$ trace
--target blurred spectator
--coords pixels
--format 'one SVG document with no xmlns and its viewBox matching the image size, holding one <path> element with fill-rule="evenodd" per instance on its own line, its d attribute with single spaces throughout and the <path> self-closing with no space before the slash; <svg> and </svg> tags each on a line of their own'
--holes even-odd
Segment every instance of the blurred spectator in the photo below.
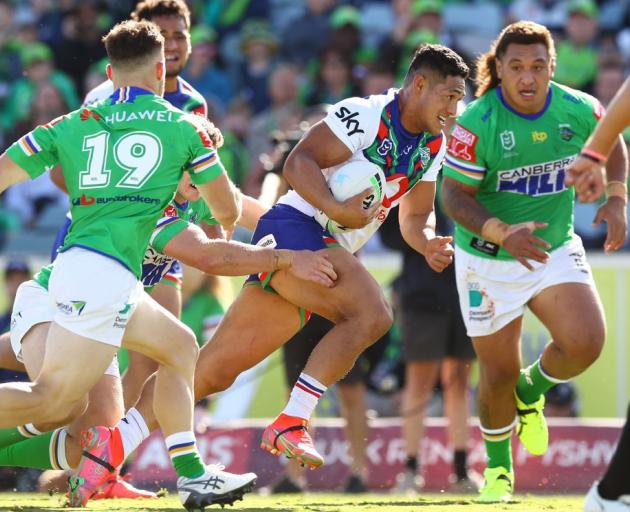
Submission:
<svg viewBox="0 0 630 512">
<path fill-rule="evenodd" d="M 21 48 L 21 62 L 24 69 L 24 77 L 18 80 L 13 86 L 7 107 L 3 113 L 2 122 L 6 128 L 11 128 L 14 124 L 28 119 L 36 92 L 45 84 L 50 84 L 57 88 L 63 98 L 67 109 L 72 110 L 78 107 L 80 103 L 72 81 L 63 73 L 55 69 L 52 60 L 52 52 L 49 47 L 42 43 L 34 43 Z"/>
<path fill-rule="evenodd" d="M 612 62 L 608 64 L 605 64 L 599 68 L 596 80 L 594 86 L 594 95 L 604 106 L 608 105 L 623 83 L 625 78 L 625 74 L 623 66 L 619 63 Z"/>
<path fill-rule="evenodd" d="M 330 23 L 331 31 L 328 46 L 336 49 L 341 53 L 346 55 L 348 59 L 354 62 L 358 62 L 361 57 L 359 53 L 361 49 L 361 17 L 360 12 L 356 8 L 346 5 L 335 8 L 330 16 Z"/>
<path fill-rule="evenodd" d="M 331 44 L 323 49 L 320 54 L 319 59 L 317 76 L 305 94 L 305 104 L 310 106 L 323 103 L 334 104 L 343 99 L 348 97 L 357 96 L 359 92 L 358 88 L 354 81 L 352 73 L 353 63 L 350 55 L 340 50 L 334 45 Z"/>
<path fill-rule="evenodd" d="M 550 417 L 579 417 L 579 402 L 575 385 L 571 382 L 562 382 L 552 388 L 545 393 L 545 416 Z"/>
<path fill-rule="evenodd" d="M 283 53 L 285 57 L 299 65 L 304 65 L 317 56 L 319 52 L 326 43 L 330 32 L 329 16 L 331 8 L 335 5 L 335 0 L 306 0 L 306 12 L 286 28 L 282 36 Z"/>
<path fill-rule="evenodd" d="M 105 58 L 91 65 L 88 69 L 85 77 L 84 86 L 84 90 L 91 91 L 97 87 L 101 85 L 108 80 L 106 73 L 106 66 L 109 61 Z"/>
<path fill-rule="evenodd" d="M 364 76 L 361 81 L 361 96 L 366 96 L 385 93 L 383 92 L 395 86 L 395 80 L 394 76 L 387 66 L 383 64 L 375 64 L 368 67 Z"/>
<path fill-rule="evenodd" d="M 268 83 L 268 90 L 271 101 L 271 106 L 253 118 L 248 134 L 247 145 L 250 156 L 253 161 L 270 148 L 270 133 L 274 130 L 286 130 L 297 125 L 301 118 L 301 108 L 297 100 L 299 91 L 298 86 L 299 75 L 296 68 L 289 64 L 282 64 L 273 71 Z M 262 179 L 262 170 L 259 164 L 250 173 L 247 182 L 247 192 L 251 195 L 258 195 Z"/>
<path fill-rule="evenodd" d="M 243 26 L 241 34 L 241 48 L 245 56 L 245 62 L 241 65 L 238 73 L 237 84 L 239 90 L 243 96 L 251 105 L 254 113 L 259 113 L 269 106 L 270 100 L 267 83 L 275 65 L 275 57 L 279 47 L 278 39 L 270 32 L 268 24 L 265 20 L 249 20 Z"/>
<path fill-rule="evenodd" d="M 591 92 L 594 81 L 597 75 L 598 66 L 596 46 L 598 34 L 598 11 L 597 4 L 592 0 L 572 0 L 567 6 L 568 18 L 565 29 L 567 37 L 557 45 L 557 64 L 554 76 L 556 81 L 587 92 Z"/>
<path fill-rule="evenodd" d="M 58 68 L 68 74 L 73 80 L 77 89 L 82 97 L 86 93 L 83 89 L 85 73 L 92 64 L 102 59 L 106 54 L 104 46 L 100 40 L 111 24 L 112 20 L 104 9 L 104 5 L 97 0 L 83 0 L 76 3 L 74 9 L 65 16 L 63 23 L 63 35 L 61 41 L 55 49 L 55 61 Z"/>
<path fill-rule="evenodd" d="M 202 94 L 214 111 L 223 112 L 234 96 L 234 88 L 230 77 L 218 64 L 218 48 L 216 42 L 216 32 L 210 27 L 199 25 L 191 28 L 191 37 L 192 51 L 187 66 L 182 74 L 183 78 Z"/>
<path fill-rule="evenodd" d="M 8 332 L 10 328 L 10 322 L 13 305 L 18 288 L 22 283 L 31 279 L 31 272 L 28 264 L 25 260 L 18 258 L 11 258 L 6 263 L 4 269 L 4 301 L 5 306 L 4 311 L 0 317 L 0 333 Z"/>
<path fill-rule="evenodd" d="M 519 20 L 532 21 L 547 26 L 550 30 L 557 31 L 561 29 L 564 25 L 566 20 L 566 0 L 516 0 L 509 6 L 507 23 L 511 23 Z"/>
<path fill-rule="evenodd" d="M 222 133 L 224 138 L 224 143 L 219 151 L 222 162 L 228 174 L 233 182 L 242 188 L 249 173 L 250 165 L 250 157 L 245 142 L 249 128 L 252 116 L 252 112 L 247 102 L 241 99 L 237 99 L 230 105 L 226 114 L 220 124 Z"/>
</svg>

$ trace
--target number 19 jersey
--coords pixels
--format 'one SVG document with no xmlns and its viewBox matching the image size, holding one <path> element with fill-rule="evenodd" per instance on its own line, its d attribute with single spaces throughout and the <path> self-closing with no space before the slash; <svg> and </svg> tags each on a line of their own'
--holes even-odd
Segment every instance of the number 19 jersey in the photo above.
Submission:
<svg viewBox="0 0 630 512">
<path fill-rule="evenodd" d="M 184 113 L 154 93 L 135 87 L 122 87 L 107 99 L 88 108 L 83 108 L 38 127 L 20 139 L 7 150 L 7 154 L 33 178 L 61 163 L 71 204 L 72 224 L 60 252 L 75 247 L 82 247 L 112 257 L 140 277 L 142 260 L 157 220 L 173 197 L 183 171 L 188 171 L 194 184 L 208 183 L 225 171 L 199 116 Z"/>
<path fill-rule="evenodd" d="M 598 101 L 588 94 L 551 82 L 545 106 L 541 112 L 531 115 L 523 115 L 512 109 L 503 97 L 501 87 L 491 90 L 470 104 L 458 119 L 449 142 L 444 171 L 445 176 L 478 188 L 476 199 L 494 216 L 509 224 L 514 224 L 526 221 L 538 221 L 547 223 L 549 227 L 535 232 L 555 249 L 569 241 L 573 235 L 573 215 L 574 191 L 564 185 L 565 169 L 575 158 L 594 129 L 604 111 Z M 514 259 L 507 251 L 478 237 L 458 223 L 455 232 L 455 242 L 463 250 L 478 256 L 503 260 Z"/>
</svg>

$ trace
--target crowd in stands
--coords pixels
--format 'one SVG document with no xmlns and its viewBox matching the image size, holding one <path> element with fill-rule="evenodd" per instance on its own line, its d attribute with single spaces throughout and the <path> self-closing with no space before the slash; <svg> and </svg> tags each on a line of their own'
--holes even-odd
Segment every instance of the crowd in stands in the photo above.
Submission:
<svg viewBox="0 0 630 512">
<path fill-rule="evenodd" d="M 207 98 L 211 118 L 223 131 L 226 143 L 220 154 L 233 180 L 246 192 L 257 196 L 266 170 L 262 156 L 270 149 L 272 131 L 294 129 L 311 106 L 330 104 L 348 96 L 377 93 L 400 82 L 408 55 L 422 42 L 440 42 L 458 50 L 471 64 L 507 22 L 525 18 L 548 26 L 557 38 L 558 59 L 555 80 L 591 93 L 607 105 L 624 78 L 630 62 L 630 0 L 518 0 L 514 1 L 392 0 L 188 0 L 193 16 L 191 32 L 192 53 L 183 77 Z M 127 17 L 135 4 L 134 0 L 0 0 L 0 149 L 31 128 L 79 106 L 85 93 L 105 79 L 104 47 L 99 39 L 114 23 Z M 11 189 L 1 200 L 0 231 L 27 233 L 30 229 L 53 228 L 62 223 L 66 198 L 46 176 L 33 183 Z M 590 227 L 593 206 L 578 206 L 577 223 L 589 247 L 598 248 L 604 232 Z"/>
</svg>

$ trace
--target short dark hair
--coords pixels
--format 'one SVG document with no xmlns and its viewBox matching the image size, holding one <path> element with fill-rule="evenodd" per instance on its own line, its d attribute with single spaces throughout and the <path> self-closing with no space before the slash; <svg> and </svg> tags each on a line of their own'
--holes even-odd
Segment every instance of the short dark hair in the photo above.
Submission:
<svg viewBox="0 0 630 512">
<path fill-rule="evenodd" d="M 112 66 L 116 67 L 127 68 L 137 67 L 146 63 L 147 56 L 162 50 L 164 43 L 164 39 L 158 26 L 151 22 L 147 21 L 138 21 L 128 20 L 115 25 L 102 40 L 105 45 L 109 60 Z"/>
<path fill-rule="evenodd" d="M 421 71 L 431 72 L 437 75 L 443 80 L 450 76 L 458 76 L 467 79 L 469 74 L 469 69 L 461 56 L 451 49 L 442 45 L 436 44 L 422 44 L 415 52 L 407 72 L 405 79 L 405 84 L 410 83 L 414 76 Z"/>
<path fill-rule="evenodd" d="M 139 21 L 144 20 L 151 21 L 155 16 L 166 15 L 176 15 L 183 18 L 187 29 L 191 27 L 191 15 L 188 7 L 184 0 L 143 0 L 137 4 L 130 16 L 132 20 Z"/>
</svg>

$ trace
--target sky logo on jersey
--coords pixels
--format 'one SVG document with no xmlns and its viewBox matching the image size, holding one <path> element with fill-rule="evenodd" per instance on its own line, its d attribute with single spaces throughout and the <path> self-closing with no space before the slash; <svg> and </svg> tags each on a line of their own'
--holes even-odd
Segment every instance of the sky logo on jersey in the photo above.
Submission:
<svg viewBox="0 0 630 512">
<path fill-rule="evenodd" d="M 363 129 L 360 128 L 360 124 L 358 119 L 355 118 L 359 116 L 359 113 L 350 111 L 347 107 L 343 106 L 338 110 L 340 111 L 335 112 L 335 116 L 340 119 L 341 122 L 344 123 L 348 137 L 357 133 L 365 133 Z"/>
<path fill-rule="evenodd" d="M 534 196 L 540 196 L 558 193 L 564 191 L 566 187 L 564 182 L 565 178 L 565 168 L 576 158 L 576 154 L 558 160 L 525 166 L 497 172 L 497 191 L 513 193 Z"/>
</svg>

